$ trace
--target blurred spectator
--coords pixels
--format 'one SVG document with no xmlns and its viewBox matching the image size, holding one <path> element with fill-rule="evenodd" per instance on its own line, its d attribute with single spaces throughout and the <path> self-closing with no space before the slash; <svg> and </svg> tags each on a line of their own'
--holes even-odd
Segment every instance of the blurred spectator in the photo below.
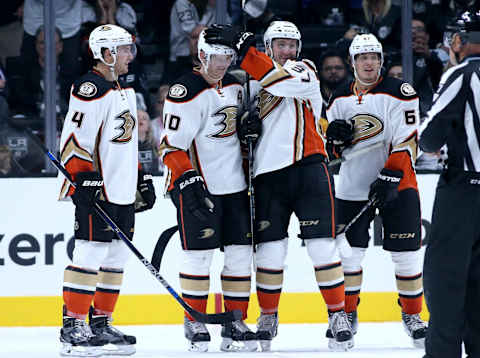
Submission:
<svg viewBox="0 0 480 358">
<path fill-rule="evenodd" d="M 12 156 L 8 146 L 4 145 L 0 145 L 0 177 L 5 176 L 9 176 L 14 175 L 12 165 Z"/>
<path fill-rule="evenodd" d="M 20 51 L 23 35 L 23 27 L 22 23 L 23 13 L 23 0 L 12 0 L 3 4 L 2 11 L 0 14 L 0 59 L 1 65 L 5 66 L 7 57 L 15 57 L 20 55 Z"/>
<path fill-rule="evenodd" d="M 389 77 L 396 78 L 402 80 L 403 80 L 403 68 L 401 62 L 395 62 L 391 61 L 386 68 L 386 76 Z"/>
<path fill-rule="evenodd" d="M 425 116 L 432 104 L 433 99 L 433 95 L 437 88 L 443 71 L 443 62 L 438 56 L 437 52 L 431 51 L 429 47 L 429 35 L 423 22 L 415 18 L 412 22 L 412 47 L 414 55 L 414 75 L 413 84 L 419 95 L 420 101 L 420 111 L 421 117 Z"/>
<path fill-rule="evenodd" d="M 192 51 L 192 43 L 196 42 L 201 31 L 208 26 L 215 22 L 215 0 L 176 0 L 172 8 L 170 16 L 170 50 L 169 61 L 164 72 L 163 83 L 169 83 L 183 74 L 191 70 L 194 64 L 197 54 Z M 226 23 L 231 23 L 231 19 L 227 13 Z"/>
<path fill-rule="evenodd" d="M 153 131 L 150 119 L 148 113 L 142 110 L 137 110 L 138 122 L 138 145 L 139 161 L 144 171 L 154 174 L 159 174 L 159 161 L 156 142 L 153 136 Z"/>
<path fill-rule="evenodd" d="M 8 74 L 12 79 L 10 82 L 11 89 L 10 102 L 12 112 L 42 117 L 44 116 L 45 108 L 44 90 L 45 90 L 44 78 L 45 66 L 45 37 L 43 25 L 37 29 L 35 37 L 35 45 L 36 53 L 35 60 L 31 63 L 23 58 L 19 58 L 15 67 L 10 69 Z M 56 90 L 56 98 L 57 102 L 56 111 L 58 118 L 62 117 L 66 114 L 70 89 L 73 79 L 58 60 L 64 49 L 61 37 L 60 30 L 56 27 L 55 36 L 55 51 L 57 59 Z"/>
<path fill-rule="evenodd" d="M 81 31 L 80 33 L 81 26 L 84 21 L 84 16 L 90 7 L 83 0 L 56 0 L 51 3 L 53 3 L 55 15 L 55 25 L 59 28 L 63 44 L 64 50 L 62 55 L 59 60 L 66 75 L 72 78 L 76 78 L 80 73 L 82 69 L 81 58 Z M 23 41 L 21 51 L 21 56 L 25 59 L 35 59 L 35 36 L 40 26 L 43 25 L 44 0 L 25 0 L 23 21 L 24 33 Z"/>
<path fill-rule="evenodd" d="M 316 24 L 326 26 L 344 26 L 350 22 L 348 10 L 349 2 L 348 0 L 302 0 L 302 16 L 303 24 Z"/>
<path fill-rule="evenodd" d="M 351 18 L 350 28 L 346 33 L 344 37 L 347 41 L 351 41 L 356 34 L 361 33 L 373 33 L 383 45 L 384 51 L 397 50 L 401 49 L 401 8 L 395 5 L 392 5 L 391 0 L 363 0 L 362 4 L 363 10 L 363 16 L 360 18 Z M 347 48 L 349 43 L 345 44 Z"/>
<path fill-rule="evenodd" d="M 83 16 L 83 21 L 93 23 L 95 27 L 104 24 L 111 24 L 120 26 L 124 28 L 134 35 L 137 35 L 137 31 L 136 27 L 137 23 L 137 16 L 133 8 L 128 3 L 118 0 L 87 0 L 87 3 L 91 5 L 91 7 L 86 7 Z"/>
<path fill-rule="evenodd" d="M 161 132 L 162 132 L 164 128 L 163 123 L 163 109 L 164 105 L 169 89 L 169 85 L 163 85 L 158 88 L 156 95 L 154 108 L 155 110 L 155 116 L 152 120 L 152 124 L 153 134 L 156 142 L 158 146 L 160 143 Z"/>
<path fill-rule="evenodd" d="M 137 56 L 129 65 L 128 73 L 124 75 L 119 76 L 119 80 L 120 79 L 124 81 L 135 90 L 136 94 L 142 96 L 142 99 L 145 104 L 146 108 L 145 110 L 150 113 L 152 108 L 150 97 L 150 94 L 147 88 L 146 80 L 146 76 L 143 65 Z"/>
<path fill-rule="evenodd" d="M 339 51 L 333 50 L 326 50 L 321 56 L 318 62 L 319 67 L 318 67 L 320 79 L 321 92 L 324 103 L 327 104 L 330 97 L 337 88 L 348 81 L 349 79 L 348 67 L 346 62 Z"/>
</svg>

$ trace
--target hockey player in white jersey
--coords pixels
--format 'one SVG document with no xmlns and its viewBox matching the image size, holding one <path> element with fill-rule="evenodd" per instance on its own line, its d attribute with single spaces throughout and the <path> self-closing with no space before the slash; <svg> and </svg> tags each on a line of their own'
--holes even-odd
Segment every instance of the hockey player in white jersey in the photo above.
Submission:
<svg viewBox="0 0 480 358">
<path fill-rule="evenodd" d="M 71 198 L 75 205 L 75 246 L 71 265 L 67 266 L 64 273 L 63 292 L 64 305 L 63 324 L 60 335 L 62 344 L 61 355 L 74 356 L 98 356 L 104 354 L 129 355 L 135 353 L 135 336 L 126 335 L 111 326 L 112 317 L 119 294 L 125 265 L 130 251 L 95 212 L 94 207 L 96 201 L 129 237 L 133 238 L 135 202 L 137 189 L 143 205 L 142 210 L 153 207 L 155 195 L 151 178 L 144 178 L 144 173 L 138 170 L 138 151 L 136 98 L 133 90 L 117 80 L 118 76 L 128 72 L 128 65 L 133 60 L 135 52 L 133 37 L 126 30 L 114 25 L 103 25 L 93 30 L 89 38 L 89 45 L 96 62 L 92 70 L 78 79 L 72 86 L 69 106 L 62 132 L 60 144 L 61 161 L 76 183 L 76 189 L 61 176 L 60 200 Z M 89 326 L 85 321 L 89 314 Z"/>
<path fill-rule="evenodd" d="M 372 33 L 354 37 L 349 50 L 355 77 L 353 81 L 335 92 L 329 102 L 326 113 L 329 124 L 326 132 L 328 141 L 334 146 L 332 152 L 340 153 L 343 149 L 353 152 L 378 142 L 383 142 L 384 146 L 342 164 L 336 186 L 336 209 L 337 225 L 346 225 L 372 197 L 383 221 L 383 248 L 390 252 L 394 264 L 396 281 L 404 326 L 417 347 L 423 344 L 427 328 L 419 316 L 422 309 L 423 288 L 422 284 L 421 233 L 420 203 L 414 166 L 417 153 L 417 135 L 419 115 L 419 98 L 411 84 L 392 78 L 383 78 L 380 73 L 383 62 L 382 46 Z M 357 328 L 357 309 L 362 280 L 362 263 L 369 239 L 368 229 L 375 215 L 375 208 L 369 208 L 345 234 L 353 250 L 351 257 L 341 257 L 345 276 L 346 310 L 355 333 Z"/>
<path fill-rule="evenodd" d="M 212 257 L 216 248 L 222 248 L 224 255 L 224 265 L 221 275 L 225 311 L 242 310 L 243 319 L 222 325 L 221 351 L 255 351 L 257 347 L 256 337 L 244 322 L 247 314 L 251 285 L 252 246 L 249 234 L 249 211 L 245 177 L 243 170 L 240 143 L 236 133 L 237 110 L 243 99 L 243 88 L 236 78 L 226 72 L 235 57 L 234 49 L 224 46 L 206 44 L 202 31 L 198 44 L 198 55 L 202 66 L 176 80 L 170 88 L 164 107 L 164 130 L 161 140 L 160 155 L 168 170 L 166 185 L 177 211 L 177 217 L 183 251 L 181 262 L 180 283 L 184 300 L 198 311 L 206 312 Z M 192 351 L 207 351 L 210 335 L 204 324 L 196 321 L 185 311 L 185 335 Z"/>
<path fill-rule="evenodd" d="M 344 279 L 339 256 L 336 249 L 334 215 L 334 190 L 333 179 L 326 164 L 326 153 L 320 119 L 322 107 L 322 101 L 316 67 L 310 60 L 299 60 L 302 44 L 300 31 L 293 23 L 285 21 L 275 21 L 265 30 L 264 39 L 266 53 L 260 52 L 254 47 L 254 35 L 247 32 L 237 32 L 231 28 L 207 29 L 207 41 L 229 45 L 235 48 L 240 58 L 240 65 L 253 79 L 250 84 L 252 95 L 257 97 L 263 133 L 255 147 L 254 163 L 256 211 L 256 285 L 261 314 L 257 322 L 257 338 L 260 342 L 263 350 L 270 350 L 272 340 L 277 334 L 279 301 L 283 283 L 283 273 L 288 243 L 288 225 L 293 212 L 299 218 L 301 232 L 299 237 L 305 240 L 306 247 L 313 264 L 317 284 L 329 311 L 329 324 L 334 333 L 329 342 L 330 349 L 347 350 L 353 346 L 353 336 L 344 309 Z"/>
</svg>

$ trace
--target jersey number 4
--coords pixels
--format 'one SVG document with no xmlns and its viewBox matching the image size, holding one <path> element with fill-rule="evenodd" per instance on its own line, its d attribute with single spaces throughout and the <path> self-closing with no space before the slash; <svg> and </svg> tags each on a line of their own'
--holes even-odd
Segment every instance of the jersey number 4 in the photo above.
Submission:
<svg viewBox="0 0 480 358">
<path fill-rule="evenodd" d="M 75 112 L 72 117 L 72 122 L 76 124 L 78 128 L 80 128 L 83 121 L 84 117 L 85 114 L 81 112 Z"/>
</svg>

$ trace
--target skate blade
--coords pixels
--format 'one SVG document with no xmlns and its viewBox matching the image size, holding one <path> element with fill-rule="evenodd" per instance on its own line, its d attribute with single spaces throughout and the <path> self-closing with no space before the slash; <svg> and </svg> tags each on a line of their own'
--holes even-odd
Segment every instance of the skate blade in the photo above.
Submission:
<svg viewBox="0 0 480 358">
<path fill-rule="evenodd" d="M 271 340 L 260 340 L 259 343 L 260 343 L 261 351 L 266 352 L 272 351 L 271 350 Z"/>
<path fill-rule="evenodd" d="M 210 342 L 205 341 L 203 342 L 189 342 L 189 344 L 188 351 L 193 352 L 207 352 L 208 350 L 208 343 Z"/>
<path fill-rule="evenodd" d="M 62 343 L 62 348 L 61 346 L 60 354 L 61 356 L 78 357 L 98 357 L 102 355 L 102 347 L 92 347 L 74 346 L 70 344 L 66 343 Z"/>
<path fill-rule="evenodd" d="M 342 342 L 338 342 L 334 339 L 332 338 L 330 339 L 329 340 L 328 345 L 329 349 L 333 351 L 340 352 L 347 351 L 353 348 L 354 344 L 354 342 L 353 338 L 349 340 Z"/>
<path fill-rule="evenodd" d="M 412 339 L 413 345 L 415 348 L 424 349 L 425 347 L 425 338 L 420 338 L 418 339 Z"/>
<path fill-rule="evenodd" d="M 102 354 L 105 355 L 131 355 L 135 353 L 136 351 L 135 345 L 117 345 L 109 343 L 109 344 L 102 346 Z"/>
<path fill-rule="evenodd" d="M 220 349 L 221 351 L 228 352 L 251 352 L 256 351 L 258 347 L 257 342 L 256 340 L 246 341 L 235 341 L 230 338 L 226 338 L 224 337 L 221 344 Z"/>
</svg>

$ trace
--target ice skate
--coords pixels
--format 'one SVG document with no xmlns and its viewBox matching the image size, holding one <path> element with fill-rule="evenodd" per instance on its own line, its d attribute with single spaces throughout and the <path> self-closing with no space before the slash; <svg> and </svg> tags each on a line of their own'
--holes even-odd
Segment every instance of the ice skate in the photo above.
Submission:
<svg viewBox="0 0 480 358">
<path fill-rule="evenodd" d="M 59 354 L 63 356 L 80 357 L 97 357 L 103 355 L 102 346 L 108 342 L 94 335 L 87 323 L 83 320 L 77 319 L 73 317 L 63 316 L 63 326 L 60 332 L 60 342 L 63 343 Z"/>
<path fill-rule="evenodd" d="M 92 332 L 98 337 L 104 340 L 105 344 L 102 348 L 102 354 L 107 355 L 133 355 L 136 351 L 135 345 L 136 343 L 136 336 L 127 335 L 122 332 L 111 325 L 112 319 L 105 315 L 94 315 L 91 311 L 89 321 Z"/>
<path fill-rule="evenodd" d="M 346 313 L 346 314 L 351 327 L 352 332 L 354 335 L 357 334 L 358 328 L 358 314 L 356 310 L 348 313 Z"/>
<path fill-rule="evenodd" d="M 243 320 L 238 320 L 236 321 L 230 322 L 222 325 L 221 335 L 223 339 L 220 348 L 222 351 L 251 352 L 257 350 L 257 341 L 256 334 L 250 330 Z"/>
<path fill-rule="evenodd" d="M 189 342 L 188 350 L 192 352 L 208 352 L 208 344 L 211 339 L 210 335 L 204 323 L 201 323 L 196 321 L 192 321 L 185 317 L 184 320 L 184 332 L 185 336 Z"/>
<path fill-rule="evenodd" d="M 329 326 L 326 335 L 329 340 L 328 346 L 330 350 L 337 351 L 346 351 L 354 347 L 354 342 L 352 330 L 346 313 L 342 310 L 337 312 L 329 313 Z"/>
<path fill-rule="evenodd" d="M 278 313 L 274 313 L 272 314 L 261 314 L 257 321 L 257 327 L 256 338 L 259 342 L 262 351 L 271 351 L 271 342 L 273 338 L 277 335 L 278 329 Z"/>
<path fill-rule="evenodd" d="M 412 339 L 414 347 L 419 348 L 425 348 L 425 340 L 427 328 L 426 324 L 420 318 L 419 314 L 407 314 L 402 311 L 402 323 L 404 328 L 406 332 Z"/>
</svg>

